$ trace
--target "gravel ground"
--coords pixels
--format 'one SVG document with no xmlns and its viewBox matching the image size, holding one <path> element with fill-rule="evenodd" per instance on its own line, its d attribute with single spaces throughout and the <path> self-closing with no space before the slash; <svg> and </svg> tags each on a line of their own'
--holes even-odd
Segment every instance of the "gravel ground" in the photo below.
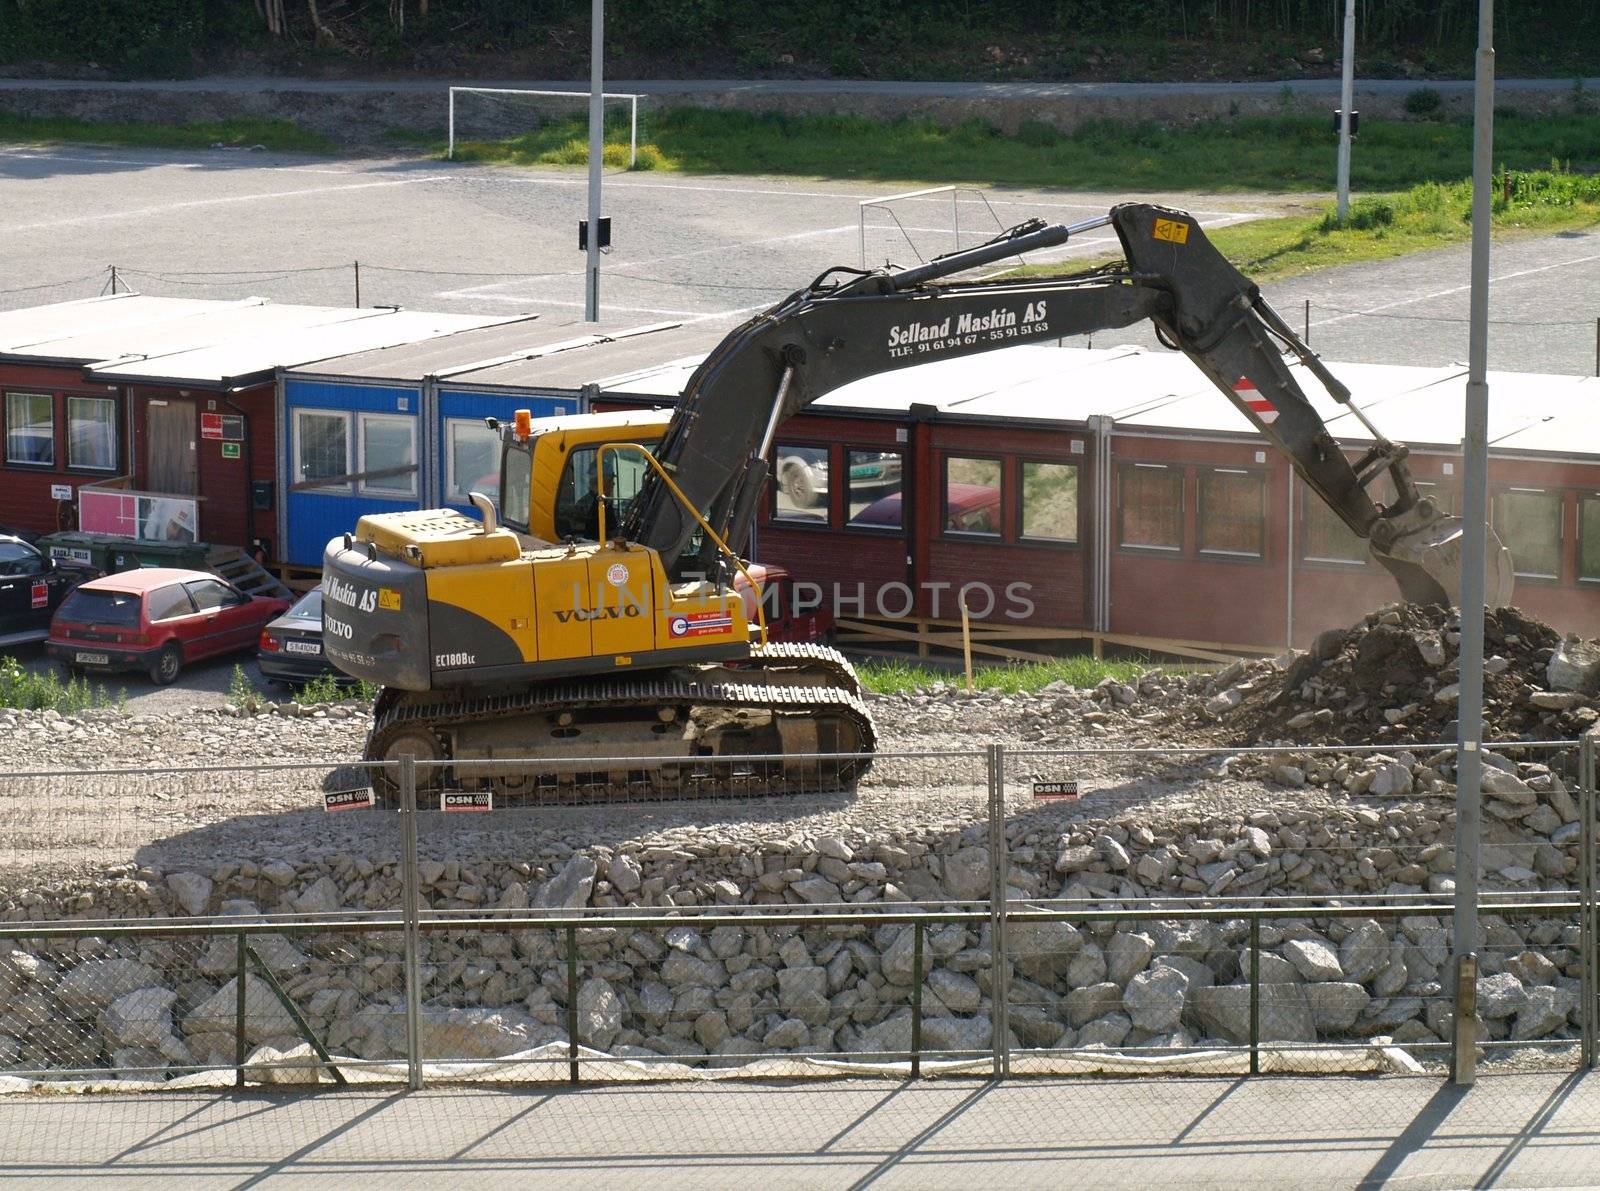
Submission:
<svg viewBox="0 0 1600 1191">
<path fill-rule="evenodd" d="M 64 874 L 116 863 L 153 864 L 336 851 L 378 855 L 398 853 L 397 821 L 385 813 L 329 815 L 322 810 L 323 792 L 365 786 L 358 761 L 369 722 L 364 708 L 337 704 L 305 714 L 272 713 L 240 718 L 221 708 L 89 712 L 80 717 L 0 711 L 0 762 L 10 774 L 50 771 L 54 776 L 0 777 L 0 796 L 50 808 L 38 820 L 20 816 L 0 850 L 0 867 Z M 991 741 L 1030 736 L 1029 749 L 1104 748 L 1151 743 L 1137 720 L 1113 733 L 1078 718 L 1079 695 L 950 700 L 929 695 L 874 699 L 881 755 L 857 791 L 800 797 L 507 808 L 489 817 L 427 815 L 422 842 L 425 855 L 513 856 L 536 839 L 560 838 L 573 847 L 712 830 L 732 848 L 786 834 L 801 837 L 851 828 L 893 830 L 911 823 L 959 828 L 983 819 L 988 794 L 984 750 Z M 1008 767 L 1008 797 L 1018 815 L 1047 824 L 1141 805 L 1158 814 L 1213 812 L 1235 817 L 1284 795 L 1250 781 L 1221 780 L 1189 760 L 1027 755 Z M 1077 778 L 1085 795 L 1079 802 L 1034 802 L 1030 778 Z M 71 771 L 88 768 L 126 769 L 154 765 L 227 768 L 178 773 L 84 775 Z"/>
</svg>

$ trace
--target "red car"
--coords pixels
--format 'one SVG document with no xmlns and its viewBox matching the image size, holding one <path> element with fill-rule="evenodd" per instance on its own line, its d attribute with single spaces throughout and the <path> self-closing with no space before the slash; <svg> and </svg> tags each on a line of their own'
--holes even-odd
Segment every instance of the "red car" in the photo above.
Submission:
<svg viewBox="0 0 1600 1191">
<path fill-rule="evenodd" d="M 145 670 L 157 685 L 173 683 L 185 663 L 255 646 L 265 624 L 287 610 L 290 601 L 266 597 L 253 597 L 212 574 L 192 570 L 155 568 L 133 570 L 93 580 L 77 587 L 60 606 L 52 621 L 46 652 L 70 670 Z"/>
<path fill-rule="evenodd" d="M 835 619 L 832 611 L 823 605 L 821 593 L 815 590 L 797 591 L 794 581 L 785 568 L 771 564 L 751 564 L 747 569 L 761 587 L 769 641 L 800 643 L 831 643 L 835 636 Z M 735 578 L 735 588 L 743 598 L 753 640 L 757 639 L 756 600 L 742 574 Z"/>
</svg>

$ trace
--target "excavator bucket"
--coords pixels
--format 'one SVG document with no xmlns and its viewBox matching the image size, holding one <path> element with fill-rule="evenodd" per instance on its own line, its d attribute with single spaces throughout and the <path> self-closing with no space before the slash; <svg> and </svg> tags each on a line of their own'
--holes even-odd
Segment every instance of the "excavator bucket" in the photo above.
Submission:
<svg viewBox="0 0 1600 1191">
<path fill-rule="evenodd" d="M 1459 607 L 1461 594 L 1463 519 L 1436 513 L 1396 537 L 1384 548 L 1372 542 L 1372 554 L 1395 578 L 1406 602 Z M 1514 587 L 1511 555 L 1492 527 L 1486 527 L 1484 603 L 1489 609 L 1509 605 Z"/>
</svg>

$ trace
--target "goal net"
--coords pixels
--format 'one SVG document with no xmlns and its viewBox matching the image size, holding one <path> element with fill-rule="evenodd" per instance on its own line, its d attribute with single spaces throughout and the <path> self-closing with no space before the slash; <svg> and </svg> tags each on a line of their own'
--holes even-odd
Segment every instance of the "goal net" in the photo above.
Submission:
<svg viewBox="0 0 1600 1191">
<path fill-rule="evenodd" d="M 863 200 L 858 205 L 859 264 L 863 268 L 875 268 L 890 264 L 902 267 L 920 264 L 961 248 L 971 248 L 992 238 L 1005 227 L 982 189 L 948 185 Z"/>
<path fill-rule="evenodd" d="M 448 157 L 469 158 L 486 146 L 511 147 L 528 160 L 560 164 L 581 164 L 587 161 L 589 92 L 459 87 L 450 87 L 448 109 Z M 626 93 L 603 93 L 605 162 L 610 167 L 638 168 L 643 96 Z"/>
</svg>

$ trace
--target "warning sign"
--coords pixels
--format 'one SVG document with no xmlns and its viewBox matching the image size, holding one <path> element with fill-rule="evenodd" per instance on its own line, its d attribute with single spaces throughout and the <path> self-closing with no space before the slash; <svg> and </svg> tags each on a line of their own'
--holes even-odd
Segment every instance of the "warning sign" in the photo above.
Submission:
<svg viewBox="0 0 1600 1191">
<path fill-rule="evenodd" d="M 1164 219 L 1158 219 L 1154 222 L 1152 238 L 1181 245 L 1186 244 L 1189 228 L 1188 224 L 1180 221 Z"/>
<path fill-rule="evenodd" d="M 485 813 L 493 810 L 491 791 L 440 791 L 440 811 L 450 813 Z"/>
<path fill-rule="evenodd" d="M 200 414 L 201 422 L 201 439 L 221 440 L 223 436 L 222 415 L 218 413 L 204 413 Z"/>
<path fill-rule="evenodd" d="M 47 607 L 49 594 L 47 581 L 37 580 L 31 584 L 31 609 L 42 609 Z"/>
<path fill-rule="evenodd" d="M 1079 796 L 1078 782 L 1074 780 L 1062 780 L 1050 781 L 1036 780 L 1031 784 L 1034 799 L 1077 800 Z"/>
<path fill-rule="evenodd" d="M 372 789 L 369 787 L 364 789 L 326 792 L 324 796 L 324 810 L 330 813 L 349 810 L 370 808 L 374 806 L 374 794 Z"/>
</svg>

